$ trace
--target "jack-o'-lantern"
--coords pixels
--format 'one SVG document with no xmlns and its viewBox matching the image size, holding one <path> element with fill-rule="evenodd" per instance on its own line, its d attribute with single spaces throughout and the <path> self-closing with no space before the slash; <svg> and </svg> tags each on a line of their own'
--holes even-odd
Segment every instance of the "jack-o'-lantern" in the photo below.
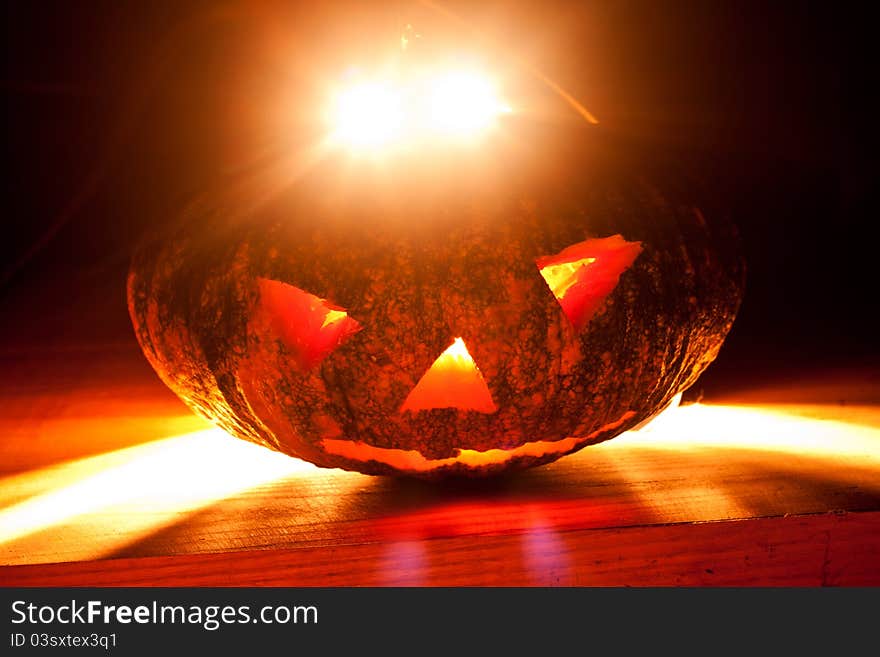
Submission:
<svg viewBox="0 0 880 657">
<path fill-rule="evenodd" d="M 662 410 L 676 394 L 690 386 L 716 355 L 740 304 L 744 275 L 731 226 L 707 222 L 699 208 L 667 194 L 638 149 L 623 147 L 590 123 L 541 122 L 518 113 L 516 99 L 487 103 L 476 85 L 463 97 L 479 104 L 482 138 L 462 143 L 458 136 L 424 138 L 376 156 L 328 147 L 283 188 L 268 196 L 254 181 L 207 194 L 185 211 L 172 234 L 145 242 L 133 259 L 128 288 L 130 313 L 142 348 L 159 375 L 188 405 L 234 435 L 326 467 L 433 478 L 449 474 L 481 475 L 546 463 L 630 429 Z M 382 124 L 359 147 L 403 124 L 406 103 L 369 112 L 373 89 L 362 87 L 354 94 L 355 119 Z M 421 103 L 444 102 L 442 85 L 430 93 L 414 92 Z M 358 126 L 348 124 L 340 135 L 359 137 Z"/>
</svg>

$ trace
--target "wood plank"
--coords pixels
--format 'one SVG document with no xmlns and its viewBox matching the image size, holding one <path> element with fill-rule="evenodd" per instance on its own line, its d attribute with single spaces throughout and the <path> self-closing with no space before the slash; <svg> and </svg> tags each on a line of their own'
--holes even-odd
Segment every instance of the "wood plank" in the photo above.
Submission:
<svg viewBox="0 0 880 657">
<path fill-rule="evenodd" d="M 868 512 L 610 529 L 559 531 L 539 527 L 517 534 L 484 538 L 469 536 L 450 538 L 235 553 L 118 559 L 70 564 L 7 567 L 0 570 L 0 582 L 5 586 L 524 586 L 823 586 L 880 586 L 880 512 Z"/>
<path fill-rule="evenodd" d="M 628 435 L 588 449 L 547 467 L 494 481 L 434 485 L 318 469 L 214 432 L 190 434 L 6 478 L 0 484 L 0 562 L 6 564 L 69 561 L 115 556 L 144 556 L 266 548 L 344 544 L 374 540 L 412 540 L 471 535 L 492 535 L 521 531 L 537 522 L 559 531 L 828 512 L 832 510 L 867 511 L 880 509 L 880 458 L 865 453 L 858 428 L 853 446 L 834 433 L 828 437 L 841 443 L 833 453 L 799 453 L 781 444 L 777 450 L 684 443 L 657 444 L 650 436 Z"/>
</svg>

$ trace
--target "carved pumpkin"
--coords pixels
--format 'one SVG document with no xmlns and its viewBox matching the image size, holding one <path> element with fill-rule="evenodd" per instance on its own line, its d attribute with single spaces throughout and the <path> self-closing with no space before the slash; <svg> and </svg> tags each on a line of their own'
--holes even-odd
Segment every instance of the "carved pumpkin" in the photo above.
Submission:
<svg viewBox="0 0 880 657">
<path fill-rule="evenodd" d="M 513 124 L 508 136 L 467 150 L 407 154 L 382 167 L 327 156 L 274 195 L 262 195 L 261 180 L 207 195 L 186 210 L 170 235 L 146 242 L 133 259 L 128 288 L 130 314 L 141 346 L 159 375 L 189 406 L 234 435 L 318 464 L 370 473 L 435 477 L 452 474 L 481 475 L 546 463 L 634 427 L 663 409 L 676 394 L 690 386 L 715 356 L 732 323 L 741 298 L 744 271 L 730 226 L 708 224 L 697 207 L 669 197 L 644 176 L 645 156 L 613 142 L 596 126 Z"/>
</svg>

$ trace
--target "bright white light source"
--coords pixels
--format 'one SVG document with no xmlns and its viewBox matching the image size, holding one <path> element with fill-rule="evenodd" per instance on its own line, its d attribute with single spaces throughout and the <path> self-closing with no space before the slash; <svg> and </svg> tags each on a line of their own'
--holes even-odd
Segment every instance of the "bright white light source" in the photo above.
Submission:
<svg viewBox="0 0 880 657">
<path fill-rule="evenodd" d="M 337 96 L 332 128 L 336 143 L 362 150 L 376 151 L 391 144 L 414 143 L 429 139 L 459 138 L 475 136 L 489 128 L 499 115 L 512 110 L 498 98 L 492 79 L 473 71 L 410 75 L 404 79 L 395 78 L 395 82 L 361 81 L 344 90 Z"/>
<path fill-rule="evenodd" d="M 432 81 L 429 87 L 428 120 L 431 128 L 442 133 L 460 135 L 472 134 L 489 127 L 499 114 L 511 111 L 498 98 L 490 80 L 482 75 L 466 72 L 457 72 L 439 76 Z"/>
<path fill-rule="evenodd" d="M 404 117 L 400 93 L 389 86 L 380 83 L 364 82 L 356 85 L 342 92 L 337 99 L 335 117 L 335 137 L 345 144 L 362 147 L 375 147 L 387 144 L 401 133 Z"/>
</svg>

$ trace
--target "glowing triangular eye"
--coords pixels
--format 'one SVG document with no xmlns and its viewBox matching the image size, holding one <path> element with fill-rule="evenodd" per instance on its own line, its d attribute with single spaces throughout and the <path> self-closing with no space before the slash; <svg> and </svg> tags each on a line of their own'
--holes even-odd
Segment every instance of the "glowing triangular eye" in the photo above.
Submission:
<svg viewBox="0 0 880 657">
<path fill-rule="evenodd" d="M 572 245 L 555 255 L 538 258 L 536 263 L 542 275 L 573 326 L 580 331 L 587 324 L 616 285 L 621 274 L 630 267 L 642 250 L 641 242 L 628 242 L 619 234 L 610 237 L 591 239 Z"/>
<path fill-rule="evenodd" d="M 299 367 L 305 370 L 315 367 L 328 355 L 351 336 L 362 328 L 359 322 L 349 317 L 345 310 L 301 289 L 279 281 L 262 278 L 258 279 L 261 306 L 268 316 L 270 324 L 288 348 Z"/>
<path fill-rule="evenodd" d="M 473 410 L 485 413 L 493 413 L 497 410 L 485 381 L 461 338 L 457 339 L 439 356 L 417 384 L 410 392 L 401 408 L 401 411 L 415 411 L 439 408 L 454 408 L 464 410 Z"/>
</svg>

